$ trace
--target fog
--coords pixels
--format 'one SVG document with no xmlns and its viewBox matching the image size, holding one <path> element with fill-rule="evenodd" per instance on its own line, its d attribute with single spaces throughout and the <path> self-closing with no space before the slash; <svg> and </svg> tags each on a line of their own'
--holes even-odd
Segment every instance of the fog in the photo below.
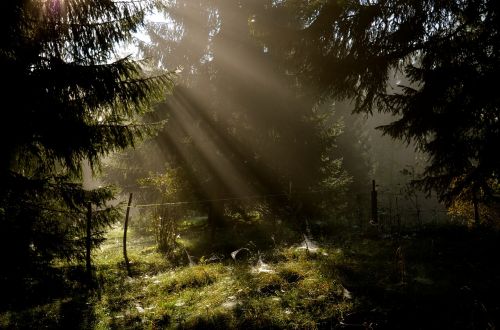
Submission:
<svg viewBox="0 0 500 330">
<path fill-rule="evenodd" d="M 125 194 L 144 185 L 144 179 L 171 173 L 169 184 L 178 187 L 169 191 L 168 202 L 201 202 L 223 200 L 221 207 L 228 207 L 226 201 L 248 206 L 249 201 L 268 205 L 270 195 L 273 204 L 300 209 L 315 209 L 326 200 L 337 214 L 363 214 L 367 220 L 372 179 L 376 181 L 379 189 L 395 196 L 400 195 L 400 204 L 404 204 L 403 190 L 425 167 L 426 157 L 415 151 L 414 145 L 384 136 L 378 127 L 394 120 L 389 114 L 354 114 L 352 101 L 337 101 L 323 95 L 314 85 L 307 85 L 282 50 L 281 40 L 274 40 L 261 31 L 273 24 L 264 7 L 251 3 L 198 1 L 171 2 L 150 17 L 145 29 L 138 34 L 135 51 L 162 69 L 177 72 L 176 88 L 146 119 L 152 122 L 167 121 L 158 135 L 127 155 L 116 156 L 107 168 L 108 181 L 122 186 Z M 139 189 L 143 204 L 159 202 L 157 195 L 148 195 Z M 442 209 L 434 198 L 429 202 L 431 210 Z M 403 78 L 394 75 L 393 84 L 400 83 Z M 293 207 L 286 201 L 295 195 Z M 422 201 L 427 197 L 420 193 Z"/>
<path fill-rule="evenodd" d="M 492 0 L 464 1 L 420 1 L 165 0 L 143 1 L 46 0 L 2 2 L 0 58 L 8 82 L 3 92 L 5 109 L 3 137 L 0 180 L 0 259 L 0 328 L 111 329 L 494 329 L 499 322 L 500 267 L 499 202 L 499 99 L 490 78 L 499 76 L 499 6 Z"/>
</svg>

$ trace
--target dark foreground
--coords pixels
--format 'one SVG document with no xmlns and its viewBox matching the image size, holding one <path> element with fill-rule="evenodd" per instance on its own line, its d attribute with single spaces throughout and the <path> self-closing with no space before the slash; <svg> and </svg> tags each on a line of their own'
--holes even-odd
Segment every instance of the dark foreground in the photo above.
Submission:
<svg viewBox="0 0 500 330">
<path fill-rule="evenodd" d="M 161 329 L 166 328 L 207 329 L 211 328 L 278 329 L 283 328 L 320 329 L 494 329 L 500 325 L 500 266 L 499 259 L 500 245 L 499 234 L 450 225 L 425 228 L 400 234 L 380 233 L 375 228 L 355 229 L 349 226 L 313 227 L 313 240 L 304 244 L 303 234 L 263 223 L 240 223 L 219 233 L 215 244 L 203 235 L 208 232 L 203 221 L 184 222 L 179 241 L 185 248 L 169 259 L 156 251 L 153 239 L 131 232 L 129 256 L 132 261 L 133 277 L 128 277 L 121 257 L 121 231 L 118 227 L 111 230 L 104 246 L 94 257 L 94 283 L 84 283 L 85 274 L 80 266 L 61 263 L 39 272 L 37 276 L 9 284 L 2 295 L 0 308 L 0 328 L 11 329 Z M 243 247 L 234 260 L 229 253 Z M 189 266 L 186 252 L 193 257 Z"/>
</svg>

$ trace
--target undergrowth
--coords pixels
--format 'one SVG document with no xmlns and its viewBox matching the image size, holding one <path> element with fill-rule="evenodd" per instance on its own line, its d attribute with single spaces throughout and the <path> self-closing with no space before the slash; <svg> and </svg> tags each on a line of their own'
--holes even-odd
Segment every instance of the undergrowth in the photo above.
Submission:
<svg viewBox="0 0 500 330">
<path fill-rule="evenodd" d="M 499 305 L 495 299 L 500 290 L 500 267 L 493 261 L 499 250 L 498 238 L 493 234 L 475 233 L 462 228 L 448 226 L 391 236 L 344 227 L 337 227 L 321 233 L 324 238 L 314 242 L 315 246 L 302 243 L 304 235 L 286 230 L 274 234 L 268 225 L 252 227 L 247 224 L 218 233 L 215 242 L 209 240 L 204 227 L 198 223 L 192 227 L 185 223 L 178 239 L 179 246 L 173 258 L 169 259 L 157 251 L 153 238 L 129 232 L 129 254 L 133 274 L 129 278 L 123 263 L 120 227 L 112 228 L 105 244 L 93 257 L 95 286 L 80 285 L 76 274 L 82 274 L 81 266 L 60 264 L 53 266 L 61 271 L 60 283 L 65 287 L 52 295 L 45 293 L 41 303 L 8 305 L 0 310 L 0 328 L 107 329 L 223 329 L 230 328 L 253 329 L 337 329 L 353 327 L 395 329 L 452 328 L 485 329 L 498 325 Z M 242 248 L 234 259 L 230 253 Z M 195 263 L 189 264 L 187 255 Z"/>
</svg>

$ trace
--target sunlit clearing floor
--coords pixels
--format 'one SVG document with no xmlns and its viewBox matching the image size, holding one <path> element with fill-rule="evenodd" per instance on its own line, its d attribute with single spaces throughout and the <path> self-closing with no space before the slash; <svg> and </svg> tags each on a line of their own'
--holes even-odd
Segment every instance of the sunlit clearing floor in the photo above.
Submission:
<svg viewBox="0 0 500 330">
<path fill-rule="evenodd" d="M 192 266 L 170 267 L 166 258 L 156 251 L 153 241 L 142 238 L 132 233 L 129 242 L 129 257 L 132 262 L 133 276 L 128 278 L 122 263 L 122 248 L 119 229 L 114 229 L 95 260 L 102 287 L 101 297 L 93 302 L 96 316 L 95 325 L 96 329 L 121 328 L 153 329 L 164 328 L 288 328 L 313 329 L 333 326 L 352 306 L 351 298 L 345 295 L 345 288 L 332 278 L 333 272 L 323 272 L 320 264 L 332 264 L 341 257 L 339 252 L 329 253 L 325 250 L 312 252 L 297 247 L 277 248 L 263 256 L 252 256 L 242 261 L 227 258 L 224 262 L 206 263 L 202 262 Z"/>
<path fill-rule="evenodd" d="M 95 286 L 80 285 L 84 268 L 80 265 L 69 265 L 62 263 L 55 268 L 60 274 L 38 294 L 38 299 L 25 299 L 23 303 L 0 305 L 0 329 L 13 329 L 292 329 L 494 329 L 500 323 L 500 265 L 496 261 L 500 252 L 500 234 L 488 231 L 472 231 L 464 227 L 449 225 L 394 234 L 354 229 L 348 226 L 323 230 L 317 242 L 298 233 L 294 236 L 288 233 L 265 240 L 261 230 L 251 227 L 247 233 L 239 226 L 237 236 L 232 228 L 218 233 L 218 244 L 211 246 L 201 233 L 204 229 L 200 224 L 199 232 L 192 226 L 182 232 L 179 241 L 189 252 L 182 250 L 170 258 L 157 251 L 154 239 L 129 231 L 128 252 L 133 276 L 128 276 L 123 260 L 122 229 L 117 227 L 109 231 L 107 240 L 93 256 Z M 188 265 L 187 253 L 194 255 L 194 264 Z"/>
</svg>

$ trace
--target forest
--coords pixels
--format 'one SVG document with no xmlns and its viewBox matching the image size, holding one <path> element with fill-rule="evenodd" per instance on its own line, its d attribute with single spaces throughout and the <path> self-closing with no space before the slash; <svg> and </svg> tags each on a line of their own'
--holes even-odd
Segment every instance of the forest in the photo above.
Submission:
<svg viewBox="0 0 500 330">
<path fill-rule="evenodd" d="M 0 329 L 495 329 L 500 327 L 500 95 L 496 81 L 500 75 L 500 2 L 493 0 L 27 0 L 0 2 L 0 59 L 4 80 L 0 148 Z"/>
</svg>

